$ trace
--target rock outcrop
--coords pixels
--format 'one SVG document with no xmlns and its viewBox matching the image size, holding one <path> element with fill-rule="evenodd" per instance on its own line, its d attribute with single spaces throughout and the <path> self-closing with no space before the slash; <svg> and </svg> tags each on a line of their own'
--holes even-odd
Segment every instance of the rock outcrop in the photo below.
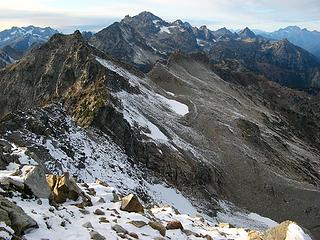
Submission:
<svg viewBox="0 0 320 240">
<path fill-rule="evenodd" d="M 0 195 L 0 222 L 3 222 L 14 230 L 16 235 L 23 235 L 26 230 L 34 228 L 38 228 L 38 226 L 37 222 L 27 215 L 22 208 L 13 203 Z"/>
<path fill-rule="evenodd" d="M 137 196 L 133 194 L 129 194 L 129 195 L 121 199 L 121 210 L 129 212 L 135 212 L 139 213 L 140 212 L 144 212 L 144 209 Z"/>
<path fill-rule="evenodd" d="M 39 198 L 44 198 L 49 199 L 51 195 L 51 192 L 49 188 L 46 180 L 46 176 L 44 170 L 39 166 L 23 166 L 21 170 L 24 181 L 24 183 L 31 191 L 33 195 Z"/>
<path fill-rule="evenodd" d="M 66 201 L 68 199 L 76 201 L 80 196 L 84 196 L 81 190 L 77 185 L 74 179 L 66 172 L 63 176 L 49 175 L 47 177 L 47 183 L 53 194 L 53 201 L 57 203 L 62 203 Z"/>
<path fill-rule="evenodd" d="M 263 237 L 263 240 L 286 240 L 290 239 L 301 240 L 311 240 L 311 237 L 304 233 L 303 229 L 294 222 L 290 221 L 286 221 L 273 228 L 266 231 Z"/>
</svg>

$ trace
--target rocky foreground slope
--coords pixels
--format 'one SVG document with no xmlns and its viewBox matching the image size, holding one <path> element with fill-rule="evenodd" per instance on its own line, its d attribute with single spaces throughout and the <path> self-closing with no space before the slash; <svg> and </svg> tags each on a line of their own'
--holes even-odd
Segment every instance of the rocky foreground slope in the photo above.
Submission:
<svg viewBox="0 0 320 240">
<path fill-rule="evenodd" d="M 271 218 L 279 222 L 289 219 L 298 222 L 316 235 L 319 231 L 319 148 L 320 144 L 319 129 L 319 99 L 306 93 L 290 90 L 265 79 L 231 70 L 226 75 L 224 66 L 211 65 L 207 59 L 200 55 L 187 56 L 180 53 L 173 54 L 166 64 L 158 63 L 147 76 L 135 69 L 116 60 L 86 43 L 79 32 L 66 36 L 59 34 L 52 37 L 49 42 L 37 49 L 15 64 L 0 71 L 0 134 L 1 138 L 0 165 L 4 171 L 11 162 L 23 164 L 39 164 L 46 173 L 62 174 L 67 171 L 80 181 L 93 182 L 98 178 L 109 183 L 124 194 L 135 193 L 146 203 L 184 202 L 175 205 L 179 211 L 193 214 L 200 210 L 211 218 L 224 219 L 236 226 L 264 230 L 269 226 L 237 208 L 231 207 L 222 200 L 228 200 L 243 208 Z M 169 197 L 173 190 L 167 186 L 173 186 L 189 198 Z M 226 76 L 226 81 L 216 75 L 217 69 Z"/>
<path fill-rule="evenodd" d="M 312 240 L 295 222 L 287 221 L 265 232 L 235 227 L 227 223 L 221 223 L 214 221 L 209 221 L 199 214 L 192 216 L 181 213 L 171 205 L 160 206 L 156 205 L 145 207 L 141 204 L 137 196 L 133 194 L 121 197 L 121 193 L 98 178 L 95 183 L 88 183 L 77 184 L 74 179 L 65 172 L 63 176 L 53 175 L 45 175 L 43 169 L 37 165 L 20 165 L 16 163 L 10 163 L 5 170 L 0 170 L 0 239 L 19 239 L 23 235 L 23 239 L 92 239 L 96 240 L 113 239 L 205 239 L 250 239 L 260 240 L 265 239 Z"/>
</svg>

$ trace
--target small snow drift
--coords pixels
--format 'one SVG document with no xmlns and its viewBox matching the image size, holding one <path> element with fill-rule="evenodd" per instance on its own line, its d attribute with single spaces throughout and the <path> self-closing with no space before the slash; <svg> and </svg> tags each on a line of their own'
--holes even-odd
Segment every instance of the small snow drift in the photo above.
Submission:
<svg viewBox="0 0 320 240">
<path fill-rule="evenodd" d="M 187 105 L 182 103 L 175 100 L 170 99 L 163 97 L 165 96 L 158 95 L 158 97 L 170 106 L 171 110 L 172 110 L 178 114 L 183 116 L 189 113 L 189 109 Z"/>
</svg>

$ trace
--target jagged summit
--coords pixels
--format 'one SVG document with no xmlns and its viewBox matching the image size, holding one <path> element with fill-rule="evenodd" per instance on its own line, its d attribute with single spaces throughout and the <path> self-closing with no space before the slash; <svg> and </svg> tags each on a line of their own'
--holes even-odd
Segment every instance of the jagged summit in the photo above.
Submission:
<svg viewBox="0 0 320 240">
<path fill-rule="evenodd" d="M 135 21 L 141 21 L 145 22 L 152 21 L 150 22 L 158 20 L 162 21 L 162 19 L 157 16 L 156 17 L 153 13 L 146 11 L 144 11 L 137 15 L 132 17 L 128 16 L 125 17 L 122 21 L 122 22 L 126 22 L 134 20 Z"/>
<path fill-rule="evenodd" d="M 290 31 L 301 31 L 302 29 L 298 26 L 288 26 L 288 27 L 280 29 L 279 31 L 285 30 Z"/>
<path fill-rule="evenodd" d="M 81 125 L 87 125 L 90 121 L 90 114 L 85 116 L 75 109 L 85 107 L 87 103 L 83 102 L 93 94 L 99 96 L 104 94 L 104 90 L 100 91 L 98 87 L 99 81 L 103 81 L 101 74 L 105 70 L 96 62 L 95 57 L 103 53 L 88 45 L 81 35 L 80 31 L 77 31 L 70 35 L 56 34 L 46 43 L 40 47 L 34 50 L 17 63 L 8 67 L 0 71 L 0 85 L 3 86 L 0 91 L 0 98 L 1 108 L 0 115 L 3 116 L 15 109 L 25 109 L 31 106 L 40 106 L 55 101 L 57 98 L 60 102 L 63 98 L 68 110 L 80 121 L 77 122 Z M 104 102 L 100 99 L 96 99 L 92 110 L 99 107 Z M 23 75 L 23 78 L 19 77 Z"/>
<path fill-rule="evenodd" d="M 256 38 L 256 36 L 254 32 L 252 31 L 247 27 L 246 28 L 242 30 L 238 33 L 241 38 L 244 39 L 252 39 Z"/>
</svg>

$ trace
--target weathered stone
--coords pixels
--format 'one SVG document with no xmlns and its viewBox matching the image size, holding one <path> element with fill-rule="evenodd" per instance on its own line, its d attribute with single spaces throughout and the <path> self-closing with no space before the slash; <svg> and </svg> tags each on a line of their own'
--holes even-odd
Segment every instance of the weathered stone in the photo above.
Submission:
<svg viewBox="0 0 320 240">
<path fill-rule="evenodd" d="M 254 231 L 250 231 L 248 234 L 248 236 L 249 240 L 263 240 L 263 238 L 262 234 L 261 234 L 258 232 Z"/>
<path fill-rule="evenodd" d="M 7 176 L 5 177 L 1 177 L 0 180 L 0 185 L 4 186 L 6 188 L 12 188 L 12 187 L 20 192 L 23 192 L 25 188 L 24 182 L 20 181 L 17 180 L 10 177 L 11 176 Z"/>
<path fill-rule="evenodd" d="M 62 176 L 58 176 L 48 175 L 47 178 L 47 182 L 53 193 L 53 200 L 57 203 L 62 203 L 69 199 L 73 200 L 77 200 L 80 195 L 84 196 L 81 190 L 77 185 L 75 181 L 72 177 L 69 176 L 69 173 L 64 173 L 64 175 Z"/>
<path fill-rule="evenodd" d="M 99 184 L 105 187 L 109 187 L 109 185 L 105 182 L 99 179 L 96 179 L 96 184 Z"/>
<path fill-rule="evenodd" d="M 40 198 L 44 198 L 48 199 L 51 195 L 51 192 L 46 180 L 46 176 L 44 170 L 39 166 L 25 166 L 21 169 L 22 173 L 23 178 L 24 176 L 24 181 L 25 185 L 29 188 L 36 197 Z"/>
<path fill-rule="evenodd" d="M 99 233 L 95 231 L 90 231 L 90 233 L 89 233 L 92 240 L 105 240 L 106 238 Z"/>
<path fill-rule="evenodd" d="M 133 225 L 138 228 L 141 228 L 147 225 L 148 224 L 143 221 L 130 221 L 129 223 Z"/>
<path fill-rule="evenodd" d="M 229 223 L 219 223 L 218 226 L 220 228 L 234 228 L 234 226 Z"/>
<path fill-rule="evenodd" d="M 82 225 L 84 228 L 89 228 L 93 229 L 93 227 L 91 223 L 89 222 L 87 222 Z"/>
<path fill-rule="evenodd" d="M 92 196 L 96 196 L 96 192 L 94 188 L 89 188 L 87 191 L 88 194 Z"/>
<path fill-rule="evenodd" d="M 27 229 L 34 228 L 38 228 L 37 222 L 30 217 L 24 212 L 22 208 L 11 202 L 0 195 L 0 217 L 1 221 L 3 221 L 14 230 L 17 235 L 22 235 Z"/>
<path fill-rule="evenodd" d="M 169 230 L 179 229 L 183 230 L 183 227 L 180 221 L 171 221 L 167 223 L 166 229 Z"/>
<path fill-rule="evenodd" d="M 11 220 L 10 220 L 8 212 L 2 209 L 1 210 L 1 205 L 0 207 L 0 222 L 4 222 L 5 224 L 9 225 L 11 224 Z"/>
<path fill-rule="evenodd" d="M 191 236 L 200 237 L 200 235 L 199 234 L 187 229 L 183 229 L 182 232 L 186 234 L 187 236 Z"/>
<path fill-rule="evenodd" d="M 120 209 L 124 211 L 131 212 L 137 212 L 137 213 L 145 211 L 142 205 L 139 201 L 138 197 L 133 194 L 131 194 L 127 196 L 123 198 L 122 197 L 121 203 L 121 207 Z"/>
<path fill-rule="evenodd" d="M 112 228 L 116 233 L 121 234 L 128 234 L 128 231 L 121 226 L 117 224 L 113 226 L 112 227 Z"/>
<path fill-rule="evenodd" d="M 147 224 L 154 229 L 159 231 L 159 233 L 163 236 L 165 236 L 166 232 L 166 229 L 161 223 L 157 222 L 151 221 Z"/>
<path fill-rule="evenodd" d="M 87 215 L 91 213 L 87 210 L 85 209 L 79 209 L 79 210 L 82 214 Z"/>
<path fill-rule="evenodd" d="M 207 240 L 213 240 L 213 238 L 209 235 L 208 234 L 203 237 L 203 238 Z"/>
<path fill-rule="evenodd" d="M 107 217 L 100 217 L 99 219 L 99 223 L 109 223 L 110 221 L 105 218 Z"/>
<path fill-rule="evenodd" d="M 263 238 L 265 240 L 283 240 L 287 239 L 288 228 L 290 224 L 297 224 L 291 221 L 286 221 L 284 222 L 283 222 L 278 225 L 277 226 L 266 231 Z"/>
<path fill-rule="evenodd" d="M 139 239 L 139 237 L 136 233 L 132 232 L 131 231 L 128 235 L 132 237 L 132 238 Z"/>
<path fill-rule="evenodd" d="M 113 195 L 112 203 L 113 201 L 114 203 L 120 201 L 120 199 L 117 193 L 115 192 L 112 193 Z"/>
<path fill-rule="evenodd" d="M 100 209 L 96 209 L 94 212 L 95 215 L 105 215 L 105 212 Z"/>
<path fill-rule="evenodd" d="M 47 183 L 50 189 L 53 190 L 56 184 L 58 177 L 57 175 L 47 175 L 46 177 Z"/>
</svg>

